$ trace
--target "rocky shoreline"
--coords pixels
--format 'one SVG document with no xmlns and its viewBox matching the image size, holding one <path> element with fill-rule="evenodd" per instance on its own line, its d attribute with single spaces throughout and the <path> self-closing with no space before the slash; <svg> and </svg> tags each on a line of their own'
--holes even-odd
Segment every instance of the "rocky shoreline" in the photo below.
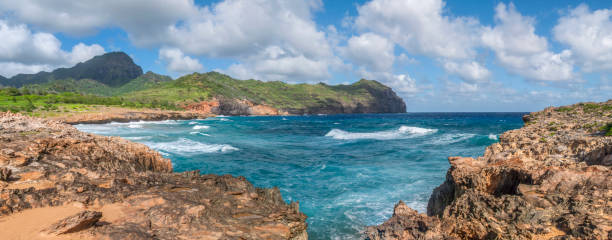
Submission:
<svg viewBox="0 0 612 240">
<path fill-rule="evenodd" d="M 612 135 L 612 100 L 604 103 L 582 103 L 564 107 L 550 108 L 527 115 L 523 118 L 525 124 L 523 128 L 506 132 L 500 136 L 500 141 L 488 147 L 483 156 L 477 158 L 449 157 L 450 166 L 444 183 L 434 190 L 429 200 L 426 214 L 421 214 L 400 202 L 395 206 L 393 216 L 383 224 L 366 228 L 365 234 L 367 239 L 579 239 L 612 239 Z"/>
<path fill-rule="evenodd" d="M 151 109 L 135 109 L 112 107 L 106 107 L 90 112 L 74 112 L 53 116 L 45 116 L 44 118 L 63 122 L 71 125 L 78 124 L 101 124 L 113 122 L 149 121 L 174 120 L 181 120 L 202 119 L 213 116 L 215 115 L 209 112 L 195 111 L 180 111 Z"/>
<path fill-rule="evenodd" d="M 0 236 L 19 239 L 276 239 L 307 239 L 305 215 L 299 211 L 298 203 L 285 204 L 278 189 L 258 189 L 242 177 L 222 176 L 206 174 L 202 175 L 197 171 L 178 173 L 172 173 L 172 162 L 144 145 L 127 141 L 118 137 L 105 137 L 81 132 L 69 125 L 57 121 L 40 119 L 9 113 L 0 113 Z"/>
</svg>

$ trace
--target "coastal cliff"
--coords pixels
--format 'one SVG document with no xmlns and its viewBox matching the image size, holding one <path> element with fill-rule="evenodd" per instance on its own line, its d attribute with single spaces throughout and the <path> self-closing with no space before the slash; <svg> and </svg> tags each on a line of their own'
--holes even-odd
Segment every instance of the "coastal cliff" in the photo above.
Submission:
<svg viewBox="0 0 612 240">
<path fill-rule="evenodd" d="M 9 239 L 237 239 L 307 239 L 305 215 L 300 212 L 297 203 L 286 204 L 277 188 L 269 189 L 256 188 L 243 177 L 201 175 L 198 171 L 173 173 L 171 162 L 144 145 L 127 141 L 118 137 L 105 137 L 81 132 L 71 126 L 55 121 L 38 119 L 10 113 L 0 113 L 0 236 Z"/>
<path fill-rule="evenodd" d="M 551 107 L 539 112 L 535 112 L 523 117 L 525 124 L 523 128 L 506 132 L 499 137 L 499 142 L 487 147 L 483 156 L 477 158 L 449 157 L 451 166 L 447 173 L 445 182 L 434 190 L 429 200 L 426 215 L 411 209 L 401 201 L 395 206 L 393 216 L 381 225 L 368 227 L 365 232 L 366 239 L 612 239 L 612 107 L 612 100 L 604 103 L 584 103 L 557 108 Z"/>
</svg>

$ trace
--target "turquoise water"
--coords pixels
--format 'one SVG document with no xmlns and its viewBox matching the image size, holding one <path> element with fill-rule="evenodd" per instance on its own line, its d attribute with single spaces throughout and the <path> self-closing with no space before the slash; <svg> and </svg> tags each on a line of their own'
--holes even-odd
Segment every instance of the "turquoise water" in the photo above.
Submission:
<svg viewBox="0 0 612 240">
<path fill-rule="evenodd" d="M 446 171 L 449 166 L 447 156 L 480 156 L 484 151 L 485 147 L 497 141 L 497 136 L 502 132 L 522 126 L 521 113 L 410 113 L 406 114 L 386 114 L 265 117 L 216 117 L 203 120 L 115 123 L 96 125 L 76 125 L 80 130 L 110 136 L 119 136 L 148 145 L 172 160 L 175 171 L 183 171 L 199 169 L 205 173 L 242 175 L 258 187 L 279 186 L 285 201 L 299 201 L 301 209 L 308 216 L 310 239 L 357 239 L 361 230 L 368 225 L 380 224 L 392 214 L 392 208 L 397 201 L 403 200 L 412 208 L 424 213 L 431 190 L 444 181 Z"/>
</svg>

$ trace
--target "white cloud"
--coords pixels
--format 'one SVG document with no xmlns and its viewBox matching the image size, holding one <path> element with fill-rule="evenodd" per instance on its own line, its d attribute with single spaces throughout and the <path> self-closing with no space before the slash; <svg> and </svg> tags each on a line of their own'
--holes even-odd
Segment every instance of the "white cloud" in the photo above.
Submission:
<svg viewBox="0 0 612 240">
<path fill-rule="evenodd" d="M 475 53 L 474 48 L 478 43 L 478 38 L 480 26 L 476 19 L 468 17 L 451 17 L 443 15 L 445 3 L 441 0 L 424 1 L 420 0 L 374 0 L 358 7 L 359 17 L 354 21 L 358 29 L 371 31 L 386 36 L 413 54 L 421 54 L 433 57 L 439 57 L 455 59 L 463 59 L 472 57 Z"/>
<path fill-rule="evenodd" d="M 385 38 L 373 33 L 366 33 L 359 36 L 353 36 L 348 41 L 347 47 L 343 49 L 344 55 L 358 65 L 364 66 L 373 71 L 391 71 L 392 69 L 395 58 L 394 51 L 394 44 Z"/>
<path fill-rule="evenodd" d="M 362 78 L 372 80 L 376 80 L 390 87 L 400 95 L 405 96 L 410 96 L 415 94 L 419 92 L 420 90 L 416 82 L 413 78 L 406 74 L 394 74 L 387 72 L 372 72 L 361 69 L 357 74 Z"/>
<path fill-rule="evenodd" d="M 228 58 L 237 60 L 244 73 L 254 77 L 259 76 L 300 81 L 318 81 L 329 75 L 328 69 L 341 62 L 334 54 L 325 33 L 317 29 L 317 25 L 312 19 L 312 12 L 322 9 L 323 3 L 319 0 L 297 0 L 293 1 L 271 0 L 227 0 L 202 7 L 195 5 L 192 0 L 167 1 L 163 0 L 136 0 L 132 1 L 116 0 L 101 1 L 93 0 L 77 1 L 61 0 L 52 2 L 43 0 L 26 0 L 22 1 L 0 1 L 0 9 L 7 11 L 21 21 L 55 32 L 63 32 L 71 34 L 92 34 L 105 27 L 118 27 L 126 31 L 130 39 L 136 46 L 145 47 L 163 46 L 180 49 L 184 54 L 217 58 Z M 271 48 L 282 49 L 282 57 L 271 57 L 265 52 Z M 289 67 L 286 69 L 274 69 L 273 63 Z M 312 74 L 316 71 L 323 73 Z"/>
<path fill-rule="evenodd" d="M 185 55 L 180 49 L 174 48 L 161 48 L 158 54 L 160 59 L 168 65 L 166 67 L 169 71 L 182 74 L 195 72 L 203 70 L 203 66 L 198 60 Z"/>
<path fill-rule="evenodd" d="M 145 42 L 161 29 L 173 24 L 179 19 L 195 15 L 197 11 L 192 0 L 175 0 L 171 1 L 161 0 L 107 0 L 103 1 L 89 0 L 74 1 L 70 0 L 57 0 L 53 1 L 39 0 L 25 0 L 15 1 L 1 0 L 0 9 L 9 12 L 21 21 L 38 26 L 48 31 L 55 32 L 61 32 L 76 35 L 92 34 L 105 27 L 121 27 L 129 33 L 131 38 L 138 42 Z"/>
<path fill-rule="evenodd" d="M 583 4 L 570 11 L 568 14 L 560 18 L 557 25 L 553 28 L 554 37 L 560 42 L 570 46 L 573 53 L 577 55 L 577 60 L 582 64 L 583 70 L 588 72 L 602 70 L 612 70 L 612 9 L 602 9 L 590 12 L 589 7 Z"/>
<path fill-rule="evenodd" d="M 479 63 L 474 61 L 460 63 L 449 61 L 444 64 L 445 70 L 450 73 L 455 74 L 459 76 L 464 80 L 471 83 L 478 82 L 485 82 L 489 80 L 491 74 L 490 71 L 483 66 Z"/>
<path fill-rule="evenodd" d="M 524 77 L 528 79 L 542 81 L 569 81 L 576 77 L 573 70 L 573 65 L 571 59 L 572 54 L 570 50 L 565 50 L 560 53 L 554 53 L 548 50 L 548 46 L 546 38 L 539 36 L 535 34 L 534 19 L 523 16 L 517 12 L 513 4 L 507 6 L 501 2 L 495 9 L 495 13 L 496 24 L 493 28 L 487 27 L 482 36 L 482 41 L 484 45 L 492 49 L 495 53 L 500 64 L 510 72 Z"/>
<path fill-rule="evenodd" d="M 259 53 L 247 58 L 243 58 L 242 63 L 232 64 L 227 71 L 230 75 L 243 79 L 247 79 L 252 78 L 273 81 L 277 80 L 294 83 L 299 82 L 311 82 L 326 81 L 330 76 L 328 69 L 329 62 L 326 60 L 317 60 L 308 58 L 301 54 L 299 55 L 292 54 L 277 46 L 270 46 Z"/>
<path fill-rule="evenodd" d="M 58 67 L 66 67 L 104 53 L 104 49 L 99 45 L 95 44 L 91 45 L 87 45 L 80 43 L 74 46 L 70 52 L 65 51 L 61 49 L 61 43 L 54 35 L 43 32 L 33 32 L 24 24 L 13 25 L 4 20 L 0 20 L 0 39 L 3 39 L 3 44 L 0 44 L 0 74 L 6 77 L 10 77 L 19 73 L 35 73 L 44 70 L 48 71 Z"/>
<path fill-rule="evenodd" d="M 104 48 L 99 45 L 95 44 L 91 45 L 87 45 L 82 43 L 80 43 L 74 46 L 73 46 L 72 50 L 69 54 L 68 52 L 68 57 L 67 61 L 69 65 L 77 64 L 77 63 L 86 61 L 94 57 L 95 56 L 103 54 L 105 52 Z"/>
</svg>

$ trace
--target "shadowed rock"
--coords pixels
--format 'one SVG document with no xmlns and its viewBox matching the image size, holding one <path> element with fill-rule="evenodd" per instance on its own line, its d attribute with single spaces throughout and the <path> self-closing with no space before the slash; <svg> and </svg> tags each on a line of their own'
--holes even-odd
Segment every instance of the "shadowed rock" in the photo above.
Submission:
<svg viewBox="0 0 612 240">
<path fill-rule="evenodd" d="M 299 211 L 298 203 L 286 204 L 277 188 L 269 189 L 256 188 L 243 177 L 202 175 L 197 171 L 173 173 L 171 162 L 144 145 L 127 141 L 118 137 L 105 137 L 81 132 L 69 125 L 54 121 L 37 119 L 9 113 L 0 113 L 0 156 L 6 156 L 7 161 L 0 161 L 0 167 L 9 166 L 13 171 L 12 181 L 0 186 L 0 218 L 31 208 L 60 206 L 71 203 L 81 206 L 86 210 L 102 212 L 104 217 L 94 226 L 87 229 L 88 235 L 103 239 L 200 239 L 205 236 L 211 239 L 307 239 L 305 215 Z M 15 157 L 25 157 L 28 161 L 18 165 L 11 165 Z M 91 219 L 85 216 L 65 222 L 86 222 L 78 219 Z"/>
<path fill-rule="evenodd" d="M 88 228 L 95 224 L 102 216 L 102 212 L 88 211 L 84 211 L 74 215 L 63 219 L 49 227 L 44 231 L 51 234 L 57 234 L 55 235 L 77 232 Z"/>
<path fill-rule="evenodd" d="M 447 173 L 445 182 L 434 190 L 429 200 L 426 216 L 404 207 L 396 207 L 394 215 L 380 226 L 368 227 L 365 234 L 368 239 L 580 239 L 609 239 L 612 235 L 612 206 L 609 202 L 612 198 L 612 136 L 606 136 L 604 127 L 612 121 L 612 100 L 604 103 L 584 103 L 558 108 L 548 108 L 543 111 L 532 113 L 523 117 L 525 124 L 523 128 L 506 132 L 500 136 L 499 142 L 488 146 L 483 156 L 477 158 L 449 157 L 450 168 Z"/>
</svg>

